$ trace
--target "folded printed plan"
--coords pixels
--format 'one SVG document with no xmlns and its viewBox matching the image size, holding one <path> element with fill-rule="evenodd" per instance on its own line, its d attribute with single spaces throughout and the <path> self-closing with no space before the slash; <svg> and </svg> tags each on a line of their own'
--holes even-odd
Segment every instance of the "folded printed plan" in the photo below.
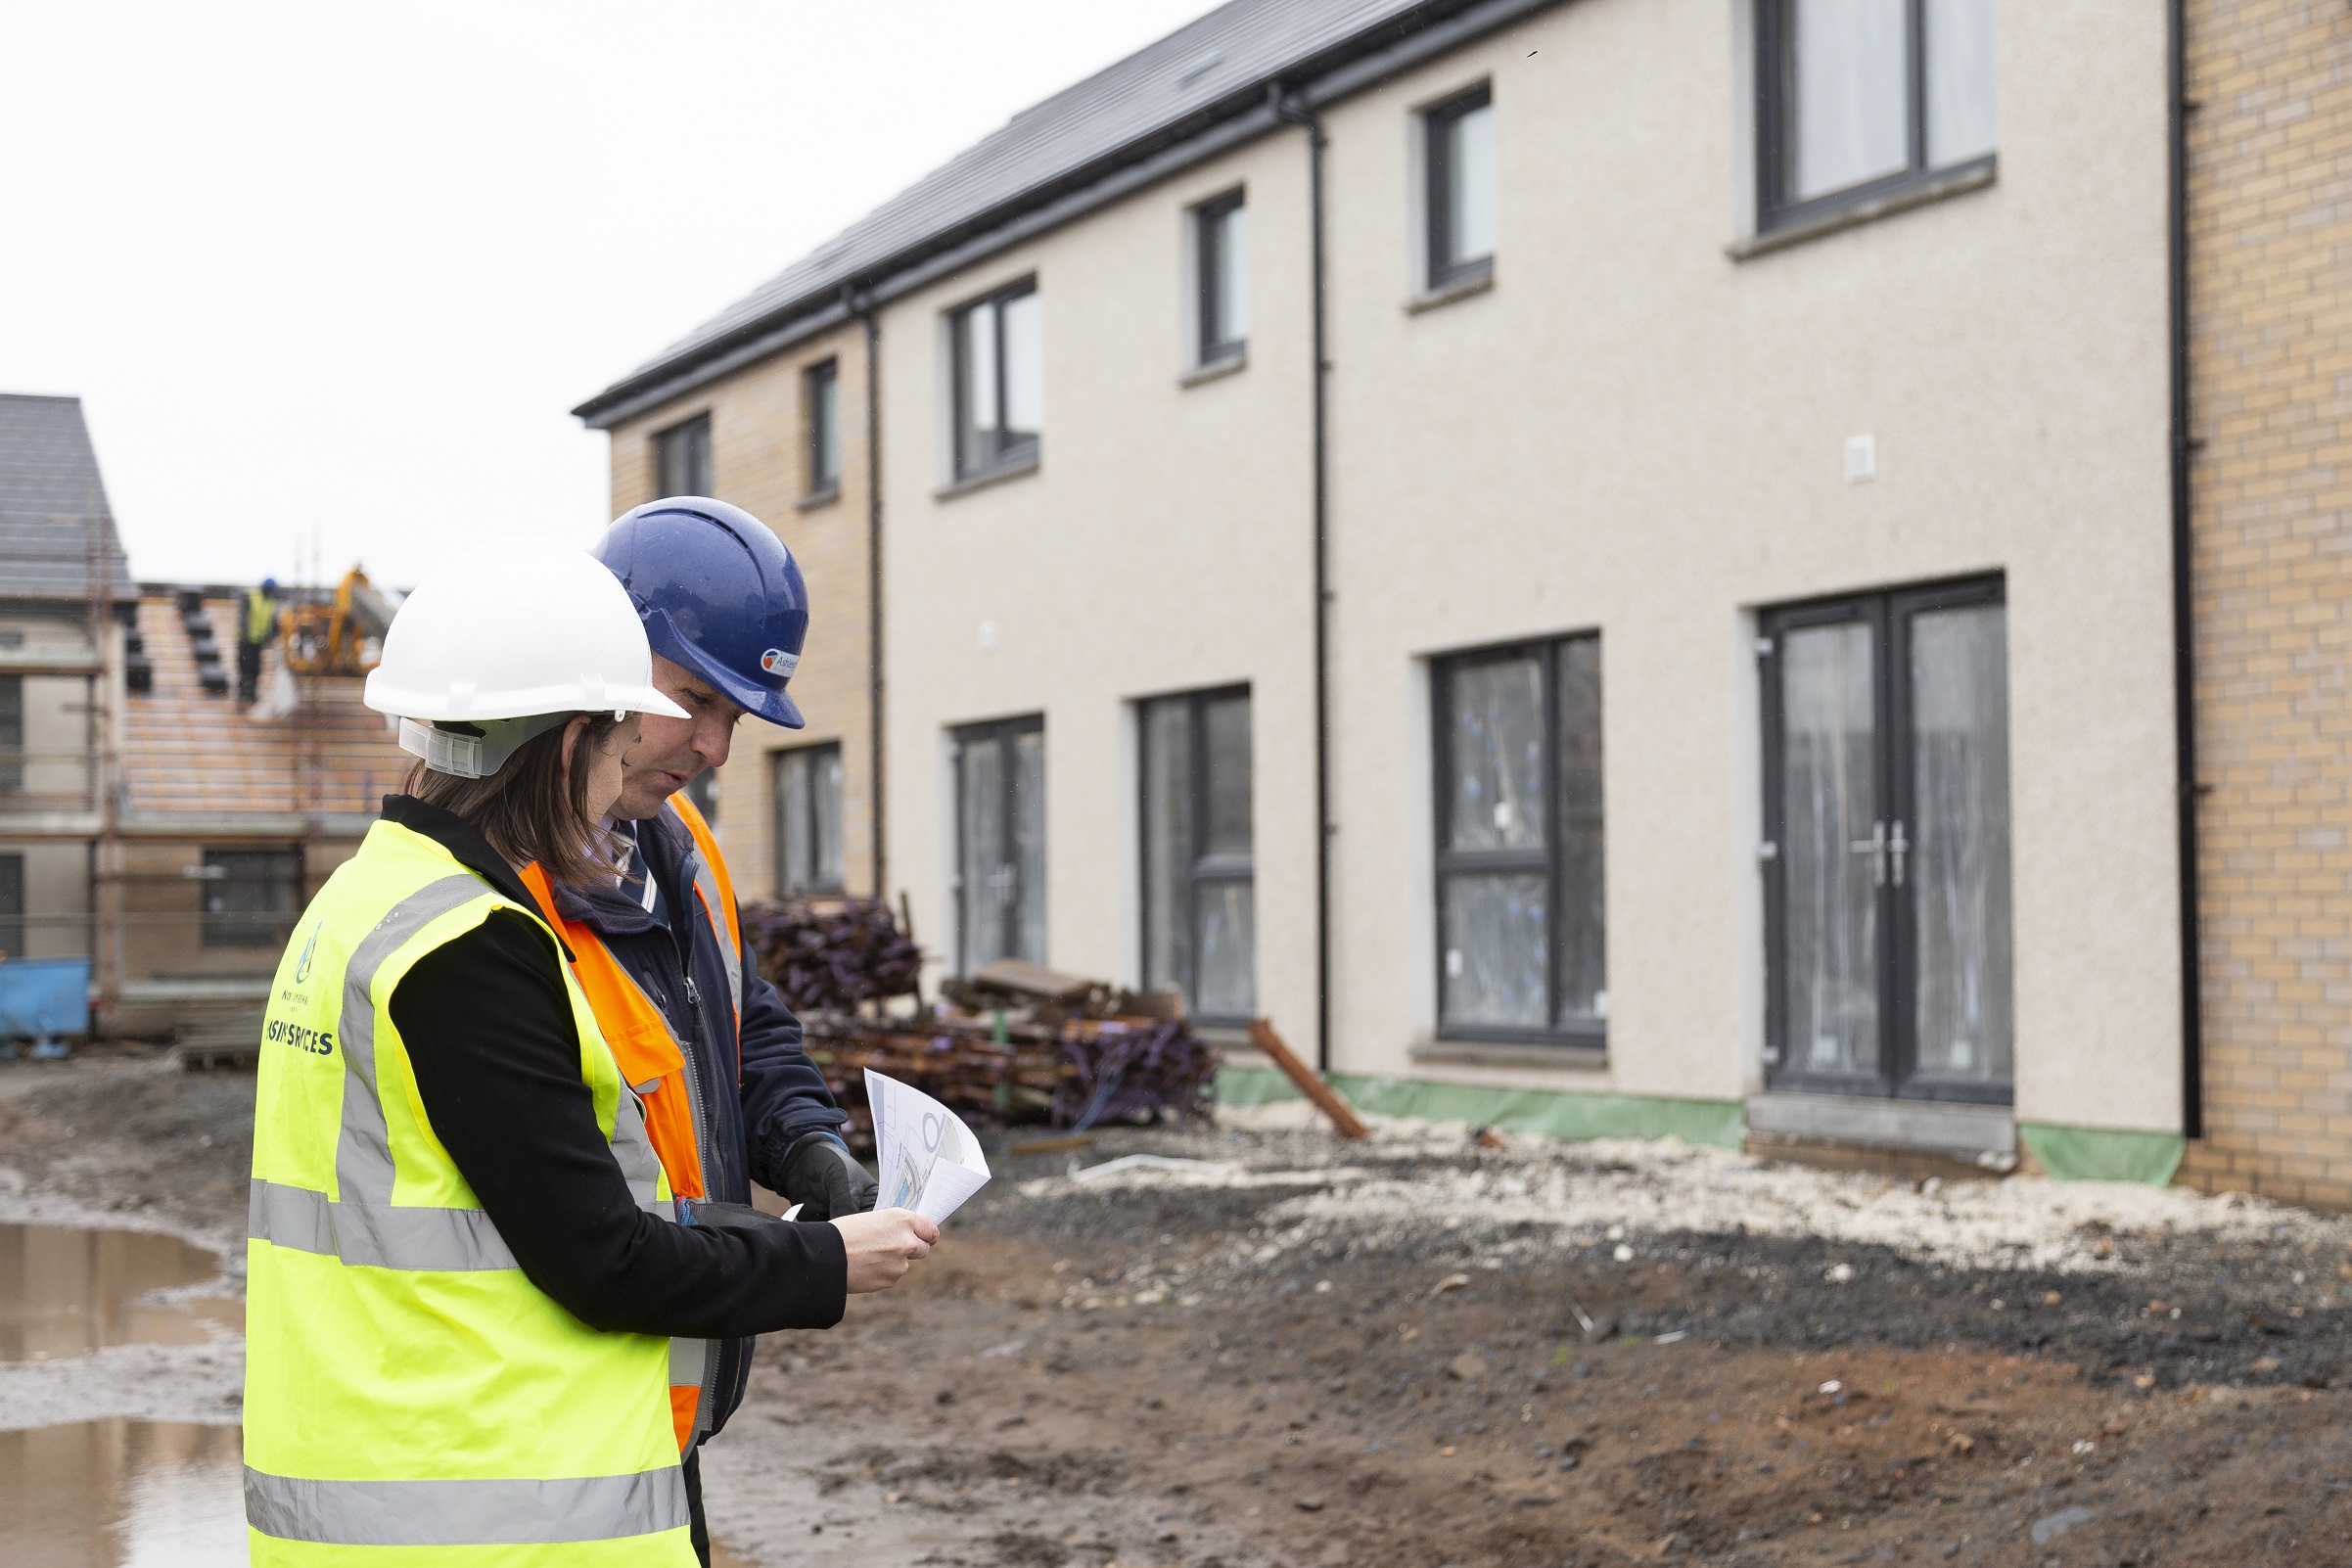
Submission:
<svg viewBox="0 0 2352 1568">
<path fill-rule="evenodd" d="M 905 1208 L 942 1223 L 992 1178 L 976 1135 L 950 1111 L 928 1094 L 868 1069 L 864 1078 L 873 1123 L 881 1192 L 876 1208 Z"/>
</svg>

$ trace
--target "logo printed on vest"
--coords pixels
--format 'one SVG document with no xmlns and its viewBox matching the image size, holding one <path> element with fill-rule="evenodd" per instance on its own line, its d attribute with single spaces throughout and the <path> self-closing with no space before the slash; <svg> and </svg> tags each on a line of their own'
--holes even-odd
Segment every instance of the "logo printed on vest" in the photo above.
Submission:
<svg viewBox="0 0 2352 1568">
<path fill-rule="evenodd" d="M 281 1020 L 270 1020 L 265 1027 L 264 1041 L 281 1041 L 311 1054 L 324 1057 L 332 1055 L 335 1047 L 334 1034 L 330 1031 L 319 1031 Z"/>
<path fill-rule="evenodd" d="M 315 947 L 323 921 L 314 927 L 299 957 L 294 976 L 295 983 L 300 984 L 305 982 L 310 969 Z"/>
</svg>

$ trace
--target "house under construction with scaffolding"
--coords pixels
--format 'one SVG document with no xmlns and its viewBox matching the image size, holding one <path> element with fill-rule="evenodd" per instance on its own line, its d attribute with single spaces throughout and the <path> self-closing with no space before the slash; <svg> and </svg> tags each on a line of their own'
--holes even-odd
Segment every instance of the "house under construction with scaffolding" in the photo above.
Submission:
<svg viewBox="0 0 2352 1568">
<path fill-rule="evenodd" d="M 78 399 L 0 394 L 0 950 L 12 961 L 83 960 L 93 1034 L 161 1035 L 201 1017 L 259 1004 L 295 917 L 326 875 L 356 849 L 384 794 L 398 789 L 409 761 L 359 697 L 362 674 L 390 608 L 354 572 L 338 590 L 297 589 L 287 595 L 282 636 L 266 651 L 259 704 L 234 701 L 231 677 L 244 586 L 134 581 L 115 527 Z"/>
</svg>

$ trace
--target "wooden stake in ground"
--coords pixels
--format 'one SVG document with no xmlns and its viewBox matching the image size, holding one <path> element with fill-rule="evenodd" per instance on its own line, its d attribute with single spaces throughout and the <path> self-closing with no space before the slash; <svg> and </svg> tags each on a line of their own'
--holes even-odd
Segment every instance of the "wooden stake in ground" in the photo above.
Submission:
<svg viewBox="0 0 2352 1568">
<path fill-rule="evenodd" d="M 1253 1043 L 1278 1067 L 1306 1096 L 1326 1115 L 1344 1138 L 1357 1139 L 1367 1136 L 1367 1130 L 1344 1099 L 1314 1072 L 1296 1056 L 1265 1018 L 1251 1022 L 1249 1031 Z"/>
</svg>

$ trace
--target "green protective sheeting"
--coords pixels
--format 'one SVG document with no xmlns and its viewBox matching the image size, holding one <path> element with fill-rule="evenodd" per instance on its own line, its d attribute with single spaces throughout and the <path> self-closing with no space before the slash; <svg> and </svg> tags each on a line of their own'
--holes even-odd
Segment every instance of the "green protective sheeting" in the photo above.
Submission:
<svg viewBox="0 0 2352 1568">
<path fill-rule="evenodd" d="M 1605 1137 L 1678 1137 L 1688 1143 L 1737 1149 L 1743 1144 L 1744 1111 L 1737 1101 L 1578 1093 L 1454 1084 L 1396 1078 L 1334 1074 L 1328 1080 L 1355 1107 L 1374 1113 L 1435 1121 L 1459 1121 L 1573 1140 Z M 1271 1069 L 1224 1068 L 1218 1075 L 1220 1101 L 1230 1106 L 1249 1106 L 1301 1097 L 1285 1076 Z"/>
<path fill-rule="evenodd" d="M 2022 1123 L 2016 1129 L 2026 1147 L 2047 1174 L 2061 1180 L 2120 1180 L 2169 1185 L 2184 1156 L 2186 1141 L 2182 1134 Z"/>
</svg>

